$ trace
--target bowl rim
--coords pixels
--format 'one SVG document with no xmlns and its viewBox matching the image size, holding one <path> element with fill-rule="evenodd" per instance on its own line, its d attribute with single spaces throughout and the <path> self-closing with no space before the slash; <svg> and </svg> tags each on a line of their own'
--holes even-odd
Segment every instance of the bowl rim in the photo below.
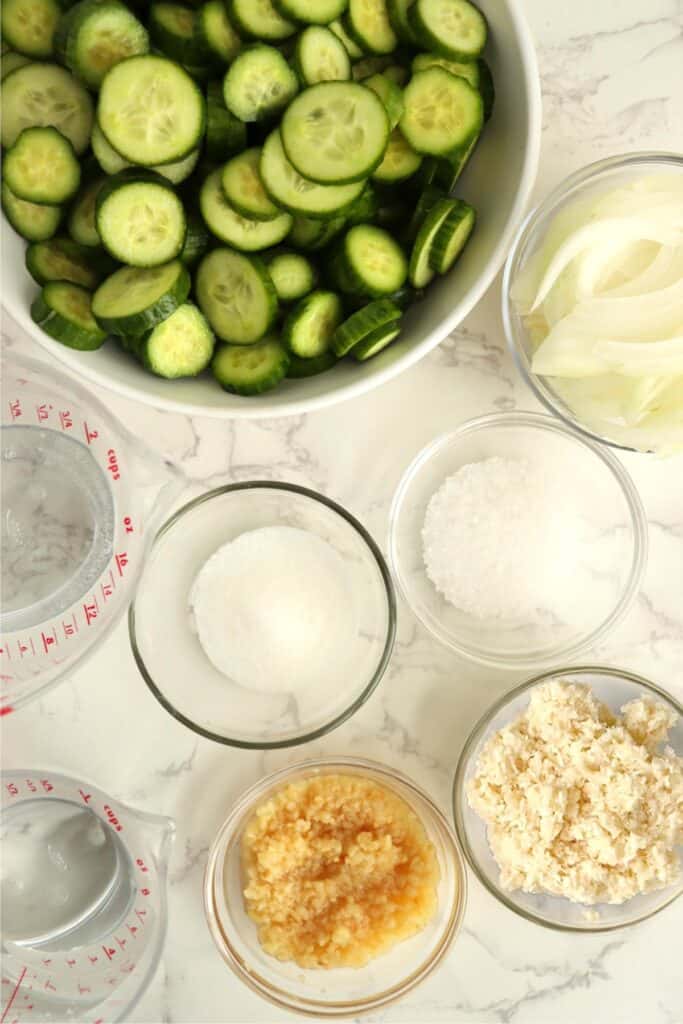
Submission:
<svg viewBox="0 0 683 1024">
<path fill-rule="evenodd" d="M 632 672 L 609 666 L 584 664 L 550 669 L 540 673 L 507 691 L 492 704 L 477 721 L 467 737 L 457 763 L 453 781 L 451 800 L 456 833 L 468 864 L 479 881 L 499 902 L 525 920 L 553 931 L 584 934 L 606 933 L 630 927 L 654 916 L 677 900 L 683 893 L 683 879 L 668 899 L 655 908 L 628 921 L 612 924 L 589 923 L 583 924 L 565 924 L 549 920 L 517 904 L 498 886 L 493 883 L 481 869 L 469 842 L 462 812 L 465 798 L 465 775 L 474 747 L 486 733 L 494 716 L 516 698 L 528 692 L 549 679 L 561 677 L 576 677 L 587 674 L 600 675 L 623 680 L 636 684 L 674 708 L 683 720 L 683 706 L 674 695 L 644 677 Z"/>
<path fill-rule="evenodd" d="M 513 280 L 517 273 L 520 254 L 531 234 L 541 221 L 549 219 L 570 192 L 577 192 L 605 172 L 622 170 L 642 164 L 660 164 L 676 166 L 683 170 L 683 156 L 673 151 L 655 150 L 644 150 L 600 159 L 583 166 L 564 178 L 540 201 L 527 213 L 519 225 L 513 237 L 504 266 L 500 297 L 503 329 L 509 352 L 520 375 L 540 403 L 567 426 L 588 439 L 619 451 L 649 454 L 653 452 L 635 448 L 611 439 L 592 430 L 560 408 L 554 397 L 552 389 L 545 385 L 544 378 L 532 373 L 522 352 L 513 320 L 514 311 L 511 296 Z"/>
<path fill-rule="evenodd" d="M 347 755 L 331 755 L 305 759 L 283 767 L 258 780 L 237 798 L 215 836 L 209 850 L 203 881 L 204 907 L 207 925 L 218 951 L 235 975 L 260 997 L 281 1008 L 310 1018 L 333 1017 L 349 1017 L 383 1008 L 396 1002 L 428 977 L 442 961 L 461 929 L 467 903 L 467 875 L 464 857 L 456 834 L 449 820 L 426 791 L 400 770 L 372 759 Z M 327 1003 L 314 999 L 293 1001 L 285 990 L 266 981 L 253 971 L 231 944 L 222 927 L 214 898 L 215 882 L 225 863 L 225 851 L 236 822 L 268 791 L 286 785 L 288 778 L 322 769 L 338 769 L 342 772 L 349 768 L 380 778 L 380 782 L 406 802 L 422 822 L 424 816 L 396 785 L 400 785 L 425 806 L 442 834 L 449 862 L 456 878 L 455 897 L 438 944 L 425 963 L 421 964 L 399 983 L 369 999 L 338 1001 Z"/>
<path fill-rule="evenodd" d="M 224 485 L 205 492 L 183 505 L 167 519 L 157 532 L 149 548 L 149 558 L 157 544 L 174 526 L 201 505 L 226 494 L 252 490 L 273 490 L 297 495 L 321 505 L 341 518 L 363 541 L 379 571 L 386 599 L 387 617 L 386 637 L 383 649 L 372 676 L 364 688 L 346 708 L 328 722 L 304 734 L 283 740 L 257 741 L 237 739 L 218 734 L 194 722 L 175 707 L 155 681 L 146 664 L 138 645 L 135 612 L 136 603 L 146 571 L 146 559 L 128 611 L 128 627 L 130 647 L 138 669 L 152 694 L 167 712 L 183 725 L 202 737 L 227 746 L 251 750 L 270 750 L 297 746 L 319 738 L 332 731 L 352 717 L 374 692 L 384 675 L 392 655 L 397 627 L 397 606 L 396 595 L 388 565 L 377 543 L 360 521 L 344 507 L 327 496 L 301 485 L 279 481 L 253 480 Z"/>
<path fill-rule="evenodd" d="M 82 379 L 124 397 L 164 411 L 223 420 L 253 420 L 298 415 L 334 405 L 362 395 L 396 377 L 416 364 L 443 341 L 470 313 L 483 297 L 501 268 L 520 219 L 526 207 L 536 178 L 540 154 L 542 126 L 542 106 L 540 78 L 534 40 L 526 17 L 515 0 L 507 0 L 507 8 L 521 55 L 521 85 L 527 109 L 524 156 L 518 182 L 504 226 L 482 272 L 471 289 L 434 331 L 387 366 L 367 373 L 361 373 L 349 383 L 320 395 L 304 398 L 293 397 L 276 405 L 249 400 L 224 409 L 150 394 L 142 388 L 114 380 L 96 368 L 96 363 L 85 360 L 31 326 L 28 320 L 18 325 L 35 341 Z M 4 311 L 13 319 L 12 309 L 4 304 Z"/>
<path fill-rule="evenodd" d="M 400 593 L 414 615 L 433 637 L 452 650 L 474 662 L 490 667 L 508 669 L 540 668 L 560 659 L 568 660 L 581 654 L 598 642 L 625 616 L 636 598 L 647 562 L 648 544 L 648 521 L 641 498 L 629 474 L 612 452 L 545 412 L 515 410 L 508 412 L 487 414 L 464 421 L 452 431 L 440 434 L 417 453 L 402 475 L 392 500 L 389 518 L 388 554 L 390 567 Z M 397 547 L 397 525 L 405 497 L 416 475 L 436 454 L 468 434 L 491 428 L 520 427 L 549 431 L 576 443 L 596 456 L 611 474 L 624 497 L 630 516 L 633 534 L 633 554 L 630 572 L 620 598 L 609 615 L 593 630 L 574 642 L 551 650 L 539 657 L 505 655 L 497 656 L 454 640 L 441 629 L 438 619 L 424 617 L 414 606 L 402 569 Z"/>
</svg>

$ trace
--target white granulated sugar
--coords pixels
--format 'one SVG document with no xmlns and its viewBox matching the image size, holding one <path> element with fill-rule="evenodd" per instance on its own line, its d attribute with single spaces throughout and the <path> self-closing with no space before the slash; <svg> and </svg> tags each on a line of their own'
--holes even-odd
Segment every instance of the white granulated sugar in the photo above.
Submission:
<svg viewBox="0 0 683 1024">
<path fill-rule="evenodd" d="M 246 532 L 218 549 L 203 566 L 195 580 L 189 598 L 199 642 L 208 658 L 219 671 L 243 687 L 266 692 L 285 693 L 324 683 L 332 667 L 336 674 L 345 662 L 345 653 L 357 631 L 354 603 L 343 558 L 326 540 L 299 528 L 274 525 Z"/>
<path fill-rule="evenodd" d="M 463 467 L 446 479 L 428 503 L 422 534 L 424 563 L 428 577 L 447 602 L 466 613 L 481 619 L 510 619 L 533 622 L 552 613 L 562 618 L 576 600 L 575 572 L 580 541 L 576 519 L 566 508 L 566 488 L 557 469 L 544 463 L 495 456 Z"/>
</svg>

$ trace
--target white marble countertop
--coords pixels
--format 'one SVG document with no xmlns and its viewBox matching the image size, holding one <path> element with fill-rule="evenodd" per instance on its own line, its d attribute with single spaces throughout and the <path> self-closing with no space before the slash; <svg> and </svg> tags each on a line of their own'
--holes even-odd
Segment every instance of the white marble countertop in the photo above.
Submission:
<svg viewBox="0 0 683 1024">
<path fill-rule="evenodd" d="M 206 851 L 233 798 L 267 771 L 318 752 L 365 755 L 401 768 L 429 790 L 447 812 L 454 766 L 464 737 L 486 706 L 525 674 L 498 673 L 465 663 L 437 645 L 401 605 L 395 657 L 377 693 L 352 720 L 319 743 L 274 753 L 238 752 L 198 738 L 167 715 L 148 692 L 133 663 L 125 621 L 81 672 L 6 723 L 3 754 L 4 767 L 46 767 L 84 777 L 131 804 L 175 817 L 177 834 L 170 870 L 170 926 L 161 968 L 129 1020 L 137 1022 L 269 1022 L 293 1018 L 260 1001 L 233 977 L 214 948 L 204 921 L 201 887 Z M 165 414 L 101 393 L 103 400 L 153 445 L 178 462 L 187 475 L 210 487 L 229 479 L 270 478 L 313 486 L 349 507 L 384 544 L 390 498 L 404 466 L 426 441 L 469 417 L 492 411 L 535 406 L 505 351 L 498 310 L 499 281 L 459 330 L 415 369 L 381 389 L 345 405 L 290 420 L 230 424 Z M 622 1024 L 673 1024 L 683 1021 L 683 984 L 680 945 L 683 911 L 680 903 L 634 929 L 599 936 L 562 935 L 528 924 L 500 906 L 472 877 L 464 929 L 441 968 L 402 1002 L 373 1018 L 389 1022 L 572 1024 L 581 1019 Z M 595 159 L 634 149 L 683 149 L 682 92 L 683 28 L 681 0 L 576 0 L 562 4 L 539 0 L 522 0 L 537 41 L 544 92 L 543 146 L 536 195 L 540 197 L 567 173 Z M 628 617 L 590 659 L 639 671 L 683 697 L 683 457 L 670 461 L 634 456 L 623 459 L 640 490 L 650 522 L 650 561 L 642 592 Z"/>
</svg>

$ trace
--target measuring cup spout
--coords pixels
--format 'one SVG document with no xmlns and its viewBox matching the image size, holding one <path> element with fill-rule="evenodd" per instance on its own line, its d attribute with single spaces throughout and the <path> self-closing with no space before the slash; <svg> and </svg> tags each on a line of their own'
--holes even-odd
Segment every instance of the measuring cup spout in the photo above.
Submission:
<svg viewBox="0 0 683 1024">
<path fill-rule="evenodd" d="M 175 821 L 170 817 L 143 812 L 126 806 L 125 811 L 126 816 L 135 819 L 145 837 L 145 844 L 148 850 L 153 853 L 158 866 L 162 870 L 166 868 L 169 859 L 171 846 L 175 836 L 176 828 Z"/>
</svg>

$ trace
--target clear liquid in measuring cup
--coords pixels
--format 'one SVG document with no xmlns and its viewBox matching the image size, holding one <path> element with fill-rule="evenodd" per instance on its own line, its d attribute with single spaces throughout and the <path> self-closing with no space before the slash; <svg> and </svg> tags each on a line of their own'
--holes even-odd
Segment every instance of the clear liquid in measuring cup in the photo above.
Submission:
<svg viewBox="0 0 683 1024">
<path fill-rule="evenodd" d="M 112 555 L 114 536 L 114 503 L 107 479 L 88 449 L 76 440 L 56 431 L 36 426 L 11 425 L 2 427 L 1 522 L 1 576 L 0 581 L 3 631 L 30 628 L 62 612 L 91 588 L 104 570 Z"/>
</svg>

